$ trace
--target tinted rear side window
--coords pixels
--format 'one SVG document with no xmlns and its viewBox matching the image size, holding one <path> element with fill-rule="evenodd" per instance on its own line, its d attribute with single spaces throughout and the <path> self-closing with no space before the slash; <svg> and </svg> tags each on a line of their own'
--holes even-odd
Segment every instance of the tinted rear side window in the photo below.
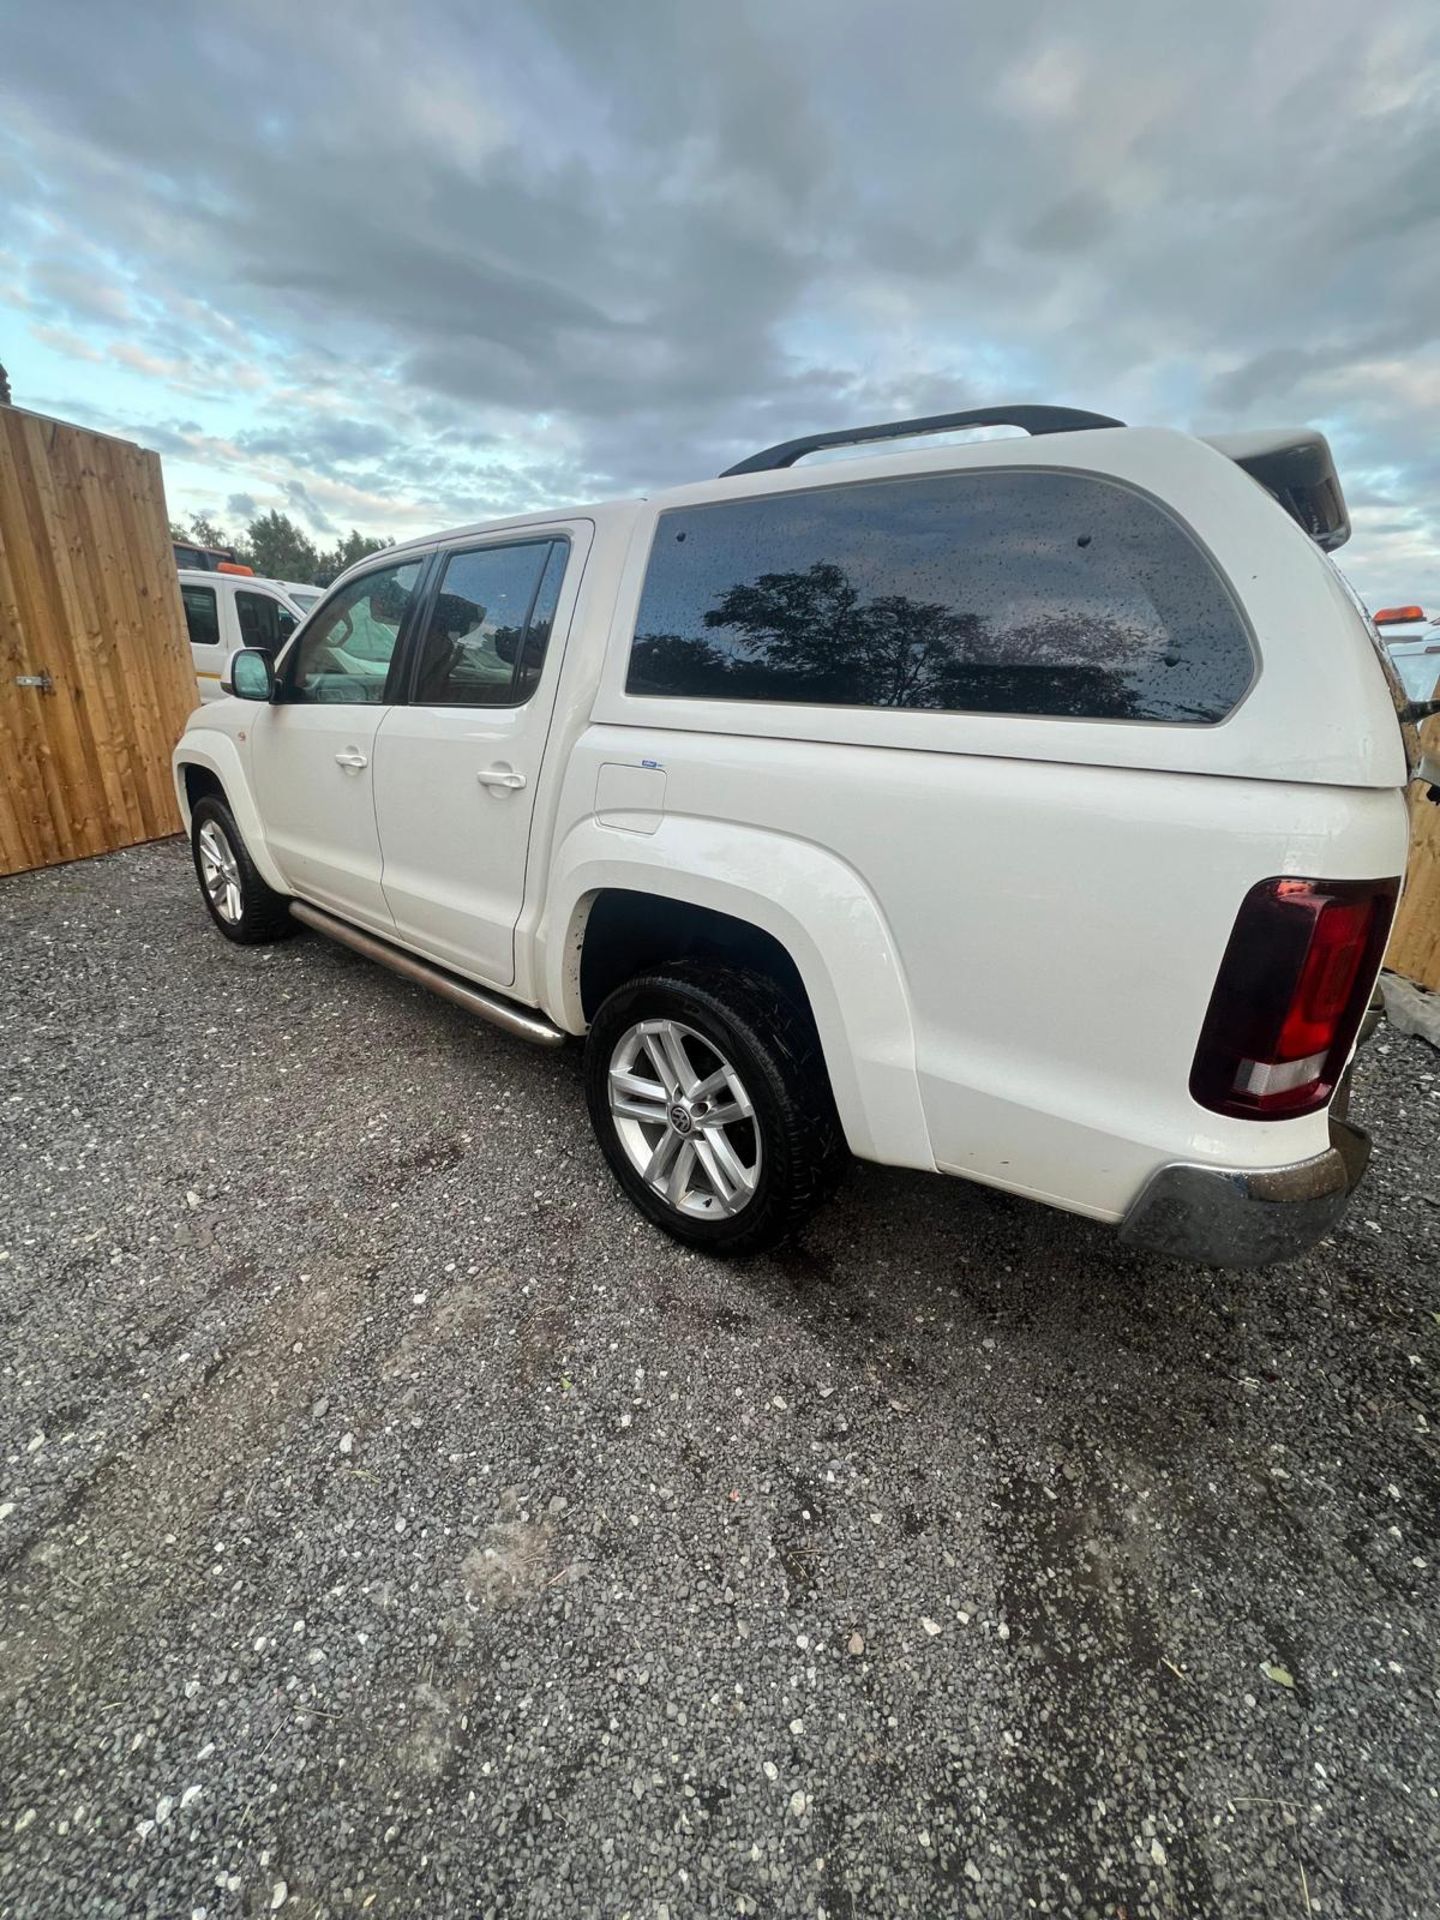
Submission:
<svg viewBox="0 0 1440 1920">
<path fill-rule="evenodd" d="M 1203 724 L 1221 721 L 1243 697 L 1254 671 L 1250 644 L 1235 604 L 1212 564 L 1187 532 L 1158 505 L 1120 485 L 1084 475 L 1014 470 L 904 478 L 807 490 L 664 512 L 659 519 L 632 648 L 627 690 L 636 694 Z"/>
<path fill-rule="evenodd" d="M 181 586 L 182 600 L 191 645 L 219 645 L 220 639 L 216 594 L 214 589 L 185 584 Z"/>
</svg>

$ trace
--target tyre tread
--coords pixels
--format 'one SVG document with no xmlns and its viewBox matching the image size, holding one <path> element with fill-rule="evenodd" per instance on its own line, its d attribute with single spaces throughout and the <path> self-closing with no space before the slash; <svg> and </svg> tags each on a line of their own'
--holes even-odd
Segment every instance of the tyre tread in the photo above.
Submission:
<svg viewBox="0 0 1440 1920">
<path fill-rule="evenodd" d="M 297 928 L 290 916 L 288 897 L 271 888 L 254 865 L 229 807 L 221 796 L 211 793 L 200 798 L 192 812 L 190 833 L 193 863 L 200 881 L 198 839 L 200 828 L 211 817 L 222 829 L 234 853 L 241 877 L 243 905 L 240 920 L 232 925 L 225 922 L 213 910 L 201 880 L 201 895 L 214 925 L 228 940 L 241 945 L 268 944 L 290 936 Z"/>
</svg>

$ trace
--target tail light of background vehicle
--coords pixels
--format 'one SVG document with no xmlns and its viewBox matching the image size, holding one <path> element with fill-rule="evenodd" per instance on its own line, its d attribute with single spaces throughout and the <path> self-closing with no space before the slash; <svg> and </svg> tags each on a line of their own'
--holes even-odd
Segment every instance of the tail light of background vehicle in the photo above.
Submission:
<svg viewBox="0 0 1440 1920">
<path fill-rule="evenodd" d="M 1398 894 L 1398 879 L 1356 882 L 1274 877 L 1254 885 L 1242 903 L 1214 987 L 1191 1073 L 1190 1090 L 1198 1104 L 1228 1116 L 1259 1119 L 1292 1118 L 1315 1111 L 1329 1100 L 1355 1040 L 1383 954 Z"/>
</svg>

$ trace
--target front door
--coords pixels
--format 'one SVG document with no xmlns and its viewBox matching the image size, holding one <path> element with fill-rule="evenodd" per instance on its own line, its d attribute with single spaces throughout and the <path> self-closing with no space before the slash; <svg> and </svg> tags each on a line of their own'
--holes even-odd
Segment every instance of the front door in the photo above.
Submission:
<svg viewBox="0 0 1440 1920">
<path fill-rule="evenodd" d="M 299 623 L 296 614 L 279 595 L 264 587 L 237 584 L 234 589 L 234 605 L 239 636 L 237 645 L 248 648 L 264 648 L 277 658 Z"/>
<path fill-rule="evenodd" d="M 426 566 L 423 558 L 379 568 L 347 583 L 308 622 L 282 672 L 276 703 L 257 709 L 251 732 L 252 776 L 270 850 L 291 889 L 301 898 L 384 932 L 392 927 L 381 884 L 381 859 L 372 783 L 377 731 L 388 712 L 392 660 Z"/>
<path fill-rule="evenodd" d="M 503 988 L 514 981 L 514 931 L 523 901 L 530 828 L 569 614 L 590 531 L 584 524 L 450 551 L 437 557 L 440 572 L 416 641 L 408 702 L 389 708 L 375 745 L 375 801 L 384 861 L 383 891 L 399 937 L 445 965 Z"/>
</svg>

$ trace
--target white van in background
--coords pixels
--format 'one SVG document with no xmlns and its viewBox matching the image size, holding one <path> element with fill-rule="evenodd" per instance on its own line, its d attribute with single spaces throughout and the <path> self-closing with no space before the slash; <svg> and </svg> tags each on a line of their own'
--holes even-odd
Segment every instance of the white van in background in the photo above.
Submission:
<svg viewBox="0 0 1440 1920">
<path fill-rule="evenodd" d="M 243 647 L 281 648 L 306 614 L 279 583 L 248 574 L 182 568 L 177 571 L 201 703 L 221 698 L 221 675 L 231 653 Z"/>
<path fill-rule="evenodd" d="M 1429 619 L 1418 603 L 1381 608 L 1372 617 L 1391 661 L 1410 701 L 1429 702 L 1437 697 L 1437 685 L 1440 681 L 1440 619 Z"/>
<path fill-rule="evenodd" d="M 312 584 L 281 580 L 279 584 L 289 599 L 304 613 L 308 613 L 311 609 L 323 596 L 326 589 Z"/>
</svg>

